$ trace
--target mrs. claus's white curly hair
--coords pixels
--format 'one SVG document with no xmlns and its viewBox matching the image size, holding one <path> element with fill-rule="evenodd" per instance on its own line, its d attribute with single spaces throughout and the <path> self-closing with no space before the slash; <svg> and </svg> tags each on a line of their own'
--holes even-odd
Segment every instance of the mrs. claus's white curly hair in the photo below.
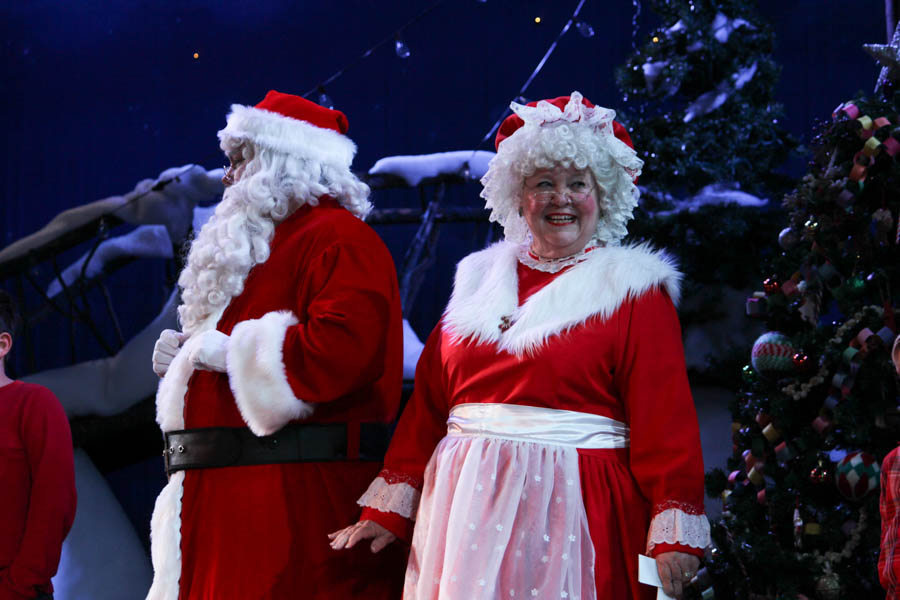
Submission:
<svg viewBox="0 0 900 600">
<path fill-rule="evenodd" d="M 582 95 L 577 91 L 572 93 L 564 110 L 544 100 L 532 107 L 511 103 L 510 108 L 524 121 L 524 125 L 500 143 L 498 150 L 481 182 L 484 186 L 480 196 L 486 200 L 486 207 L 492 210 L 489 220 L 498 222 L 504 229 L 505 239 L 519 243 L 529 239 L 530 231 L 524 217 L 519 215 L 524 179 L 539 169 L 558 167 L 590 168 L 599 189 L 600 217 L 594 239 L 607 245 L 618 245 L 627 232 L 626 226 L 640 197 L 634 179 L 640 174 L 643 163 L 634 150 L 614 136 L 613 125 L 615 111 L 598 106 L 589 107 L 582 103 Z"/>
</svg>

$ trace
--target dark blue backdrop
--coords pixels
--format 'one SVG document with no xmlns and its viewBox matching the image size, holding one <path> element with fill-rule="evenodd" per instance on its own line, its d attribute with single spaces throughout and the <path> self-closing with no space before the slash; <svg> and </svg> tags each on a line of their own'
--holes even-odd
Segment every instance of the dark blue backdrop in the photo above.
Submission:
<svg viewBox="0 0 900 600">
<path fill-rule="evenodd" d="M 42 0 L 27 2 L 7 0 L 0 13 L 5 69 L 0 104 L 6 143 L 0 174 L 3 195 L 0 243 L 5 245 L 41 227 L 61 210 L 131 189 L 141 178 L 154 177 L 167 167 L 195 162 L 211 168 L 222 164 L 215 137 L 232 102 L 256 103 L 270 87 L 299 94 L 315 86 L 431 4 L 409 0 L 324 2 L 204 0 L 119 2 Z M 474 147 L 521 86 L 577 4 L 576 0 L 447 0 L 401 34 L 412 54 L 403 61 L 388 43 L 328 87 L 327 92 L 350 119 L 350 135 L 360 146 L 354 168 L 365 171 L 380 157 L 393 154 L 417 154 Z M 838 102 L 872 86 L 878 69 L 859 45 L 884 40 L 882 3 L 845 0 L 762 0 L 759 9 L 775 26 L 777 41 L 776 57 L 785 66 L 777 96 L 785 104 L 789 129 L 805 140 L 815 120 L 826 117 Z M 590 39 L 570 30 L 526 94 L 529 98 L 555 96 L 577 89 L 599 104 L 616 107 L 620 102 L 612 71 L 631 52 L 634 6 L 630 0 L 587 0 L 581 15 L 598 33 Z M 127 335 L 148 321 L 164 300 L 162 266 L 151 277 L 119 281 Z M 427 333 L 446 297 L 446 283 L 431 281 L 420 298 L 422 308 L 412 319 L 421 336 Z M 412 230 L 407 227 L 381 231 L 398 260 Z M 383 205 L 415 202 L 414 195 L 377 194 L 374 201 Z M 450 230 L 442 248 L 471 244 L 471 234 Z M 640 20 L 640 42 L 655 24 L 646 9 Z M 442 265 L 472 248 L 461 248 L 442 251 Z M 476 185 L 460 192 L 475 202 Z"/>
</svg>

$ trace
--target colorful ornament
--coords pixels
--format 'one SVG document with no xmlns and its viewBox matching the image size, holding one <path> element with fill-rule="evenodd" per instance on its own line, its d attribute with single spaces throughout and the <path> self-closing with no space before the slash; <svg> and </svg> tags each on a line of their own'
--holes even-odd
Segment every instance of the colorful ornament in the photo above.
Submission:
<svg viewBox="0 0 900 600">
<path fill-rule="evenodd" d="M 878 488 L 880 475 L 880 466 L 873 455 L 860 451 L 850 453 L 838 462 L 835 471 L 835 481 L 838 489 L 844 497 L 850 500 L 859 500 L 872 491 Z"/>
<path fill-rule="evenodd" d="M 779 292 L 781 288 L 780 284 L 777 279 L 773 275 L 773 277 L 768 278 L 763 281 L 763 287 L 765 292 L 770 295 Z"/>
<path fill-rule="evenodd" d="M 786 251 L 790 250 L 795 247 L 800 243 L 801 239 L 799 232 L 790 227 L 786 227 L 779 233 L 778 240 L 779 245 Z"/>
<path fill-rule="evenodd" d="M 754 342 L 751 353 L 751 363 L 756 372 L 763 377 L 771 378 L 788 373 L 794 369 L 792 358 L 798 351 L 789 338 L 781 332 L 771 331 L 763 334 Z"/>
<path fill-rule="evenodd" d="M 841 596 L 841 591 L 840 582 L 838 576 L 833 572 L 831 573 L 827 573 L 820 578 L 816 584 L 816 593 L 818 600 L 840 600 Z"/>
<path fill-rule="evenodd" d="M 811 482 L 818 484 L 825 483 L 831 480 L 831 472 L 829 468 L 829 465 L 824 458 L 820 456 L 818 460 L 818 464 L 811 470 L 809 477 Z"/>
</svg>

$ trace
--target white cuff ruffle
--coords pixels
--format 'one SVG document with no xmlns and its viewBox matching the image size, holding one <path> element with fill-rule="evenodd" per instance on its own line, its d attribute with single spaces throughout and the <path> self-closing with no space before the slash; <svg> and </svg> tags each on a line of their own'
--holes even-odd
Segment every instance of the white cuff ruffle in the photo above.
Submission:
<svg viewBox="0 0 900 600">
<path fill-rule="evenodd" d="M 657 544 L 679 544 L 689 546 L 693 548 L 706 548 L 710 543 L 710 526 L 705 514 L 691 514 L 676 508 L 669 508 L 655 515 L 651 521 L 648 534 L 647 551 L 649 555 Z"/>
<path fill-rule="evenodd" d="M 372 508 L 384 512 L 393 512 L 411 520 L 415 520 L 421 492 L 405 482 L 389 483 L 379 475 L 370 485 L 366 491 L 357 502 L 360 506 Z"/>
</svg>

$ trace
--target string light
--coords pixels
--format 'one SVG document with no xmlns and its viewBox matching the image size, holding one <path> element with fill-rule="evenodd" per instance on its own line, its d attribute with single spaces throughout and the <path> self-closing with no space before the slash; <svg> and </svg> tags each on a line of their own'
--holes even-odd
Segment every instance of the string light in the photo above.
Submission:
<svg viewBox="0 0 900 600">
<path fill-rule="evenodd" d="M 588 38 L 595 36 L 595 31 L 592 26 L 588 23 L 584 21 L 578 21 L 576 24 L 576 28 L 583 37 Z"/>
<path fill-rule="evenodd" d="M 542 20 L 540 16 L 538 16 L 534 18 L 534 19 L 535 24 L 540 24 Z"/>
<path fill-rule="evenodd" d="M 560 40 L 577 21 L 585 0 L 580 0 L 571 16 L 550 46 L 529 77 L 520 89 L 515 101 L 521 104 L 527 104 L 524 94 L 537 75 L 542 69 L 553 52 L 556 48 Z M 476 147 L 479 147 L 488 141 L 511 110 L 507 107 L 484 136 Z M 473 157 L 477 150 L 473 150 Z"/>
<path fill-rule="evenodd" d="M 652 42 L 655 43 L 659 43 L 660 39 L 658 36 L 653 36 L 652 38 Z"/>
<path fill-rule="evenodd" d="M 318 91 L 319 87 L 327 86 L 343 75 L 349 70 L 357 65 L 364 59 L 370 56 L 376 50 L 392 41 L 395 41 L 395 52 L 397 48 L 396 42 L 401 31 L 411 26 L 420 20 L 447 0 L 436 0 L 436 1 L 406 23 L 401 27 L 397 29 L 395 33 L 384 38 L 379 42 L 365 51 L 353 61 L 337 71 L 318 85 L 308 90 L 301 96 L 307 98 Z"/>
<path fill-rule="evenodd" d="M 196 51 L 193 55 L 194 60 L 199 59 L 199 53 L 197 52 Z"/>
<path fill-rule="evenodd" d="M 409 48 L 405 43 L 399 36 L 399 33 L 395 41 L 395 52 L 398 57 L 402 59 L 406 59 L 410 56 L 411 52 Z"/>
<path fill-rule="evenodd" d="M 319 105 L 329 109 L 334 109 L 334 104 L 332 100 L 328 95 L 325 90 L 324 86 L 320 85 L 318 88 L 319 93 L 317 99 Z"/>
</svg>

